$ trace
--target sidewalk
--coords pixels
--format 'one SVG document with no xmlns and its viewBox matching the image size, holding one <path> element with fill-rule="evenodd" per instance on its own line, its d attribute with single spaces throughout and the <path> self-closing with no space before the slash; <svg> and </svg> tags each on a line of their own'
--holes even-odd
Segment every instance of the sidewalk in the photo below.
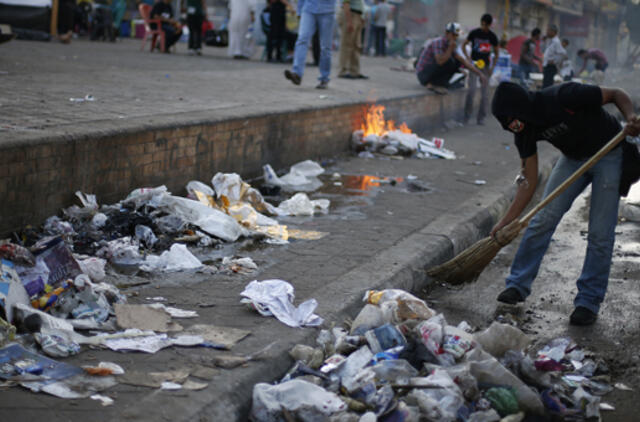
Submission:
<svg viewBox="0 0 640 422">
<path fill-rule="evenodd" d="M 140 40 L 127 40 L 114 43 L 92 42 L 75 39 L 71 44 L 13 41 L 2 46 L 0 64 L 0 142 L 34 139 L 40 136 L 66 135 L 100 127 L 124 129 L 191 119 L 201 116 L 227 118 L 261 113 L 340 104 L 356 103 L 417 94 L 427 91 L 419 85 L 413 72 L 389 71 L 390 66 L 398 66 L 400 62 L 391 58 L 362 57 L 362 72 L 370 76 L 370 80 L 348 80 L 336 78 L 337 54 L 333 56 L 332 77 L 329 90 L 316 90 L 318 68 L 307 66 L 301 87 L 295 86 L 283 77 L 283 71 L 292 65 L 228 59 L 226 48 L 204 47 L 204 56 L 187 56 L 185 44 L 179 44 L 177 53 L 165 54 L 140 50 Z M 90 94 L 96 99 L 92 102 L 74 103 L 69 98 L 82 98 Z"/>
</svg>

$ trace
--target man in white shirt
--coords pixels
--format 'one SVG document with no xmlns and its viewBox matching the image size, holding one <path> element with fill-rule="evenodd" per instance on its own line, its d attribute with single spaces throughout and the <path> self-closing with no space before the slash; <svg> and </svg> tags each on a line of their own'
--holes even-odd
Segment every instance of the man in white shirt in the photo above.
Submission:
<svg viewBox="0 0 640 422">
<path fill-rule="evenodd" d="M 553 85 L 554 81 L 554 77 L 558 71 L 559 67 L 568 57 L 565 49 L 562 47 L 560 39 L 558 36 L 558 29 L 556 25 L 550 24 L 547 28 L 546 34 L 547 36 L 548 44 L 545 50 L 543 58 L 543 84 L 542 89 Z"/>
</svg>

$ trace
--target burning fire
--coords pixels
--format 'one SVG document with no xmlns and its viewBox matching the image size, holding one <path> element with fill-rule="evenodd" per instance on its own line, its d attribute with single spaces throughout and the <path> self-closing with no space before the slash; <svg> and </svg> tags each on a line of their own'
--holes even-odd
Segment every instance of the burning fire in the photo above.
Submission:
<svg viewBox="0 0 640 422">
<path fill-rule="evenodd" d="M 374 134 L 381 136 L 390 131 L 398 130 L 404 133 L 413 133 L 404 122 L 397 127 L 395 126 L 395 122 L 392 120 L 384 120 L 384 113 L 385 107 L 381 105 L 376 105 L 374 104 L 369 107 L 365 114 L 364 121 L 361 126 L 363 132 L 363 136 Z"/>
</svg>

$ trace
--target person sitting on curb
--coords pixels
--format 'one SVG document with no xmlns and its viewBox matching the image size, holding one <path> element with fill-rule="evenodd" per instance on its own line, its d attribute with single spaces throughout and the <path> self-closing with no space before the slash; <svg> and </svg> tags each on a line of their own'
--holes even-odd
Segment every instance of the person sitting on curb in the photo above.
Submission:
<svg viewBox="0 0 640 422">
<path fill-rule="evenodd" d="M 486 77 L 481 71 L 466 60 L 457 50 L 457 39 L 460 34 L 461 30 L 460 24 L 456 22 L 449 22 L 445 28 L 445 35 L 441 37 L 430 40 L 422 50 L 416 63 L 416 73 L 420 84 L 437 93 L 442 95 L 447 94 L 451 77 L 457 72 L 461 64 L 463 65 L 479 76 L 481 80 L 486 81 Z"/>
<path fill-rule="evenodd" d="M 640 119 L 634 112 L 633 105 L 627 93 L 618 88 L 603 88 L 571 82 L 557 85 L 535 92 L 525 90 L 521 85 L 503 81 L 496 89 L 492 102 L 492 112 L 504 129 L 513 133 L 522 164 L 516 195 L 506 213 L 490 232 L 494 239 L 499 230 L 517 220 L 534 195 L 538 178 L 537 140 L 546 140 L 560 150 L 562 155 L 553 168 L 544 191 L 545 197 L 569 177 L 622 129 L 618 119 L 603 108 L 604 104 L 614 103 L 627 122 L 624 128 L 626 135 L 637 136 L 640 132 Z M 506 280 L 506 289 L 499 294 L 497 301 L 512 305 L 524 301 L 528 295 L 556 227 L 575 199 L 591 184 L 591 192 L 587 250 L 581 274 L 577 281 L 578 292 L 574 301 L 574 309 L 569 322 L 574 325 L 590 325 L 594 323 L 606 293 L 614 243 L 620 195 L 627 196 L 630 186 L 640 178 L 640 155 L 635 146 L 627 142 L 622 142 L 573 183 L 534 217 L 526 229 Z"/>
<path fill-rule="evenodd" d="M 160 0 L 155 4 L 150 13 L 151 19 L 161 19 L 161 27 L 165 34 L 165 53 L 170 53 L 170 47 L 174 45 L 180 38 L 182 34 L 182 28 L 179 22 L 173 18 L 174 14 L 171 4 L 171 0 Z M 155 22 L 151 24 L 151 29 L 157 29 Z"/>
</svg>

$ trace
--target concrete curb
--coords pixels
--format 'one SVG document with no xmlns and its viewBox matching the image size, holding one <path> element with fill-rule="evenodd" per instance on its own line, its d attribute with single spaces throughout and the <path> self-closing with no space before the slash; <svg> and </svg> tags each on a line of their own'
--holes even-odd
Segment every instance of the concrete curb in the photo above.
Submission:
<svg viewBox="0 0 640 422">
<path fill-rule="evenodd" d="M 498 194 L 491 195 L 487 206 L 478 209 L 476 196 L 468 199 L 457 212 L 442 216 L 413 234 L 406 237 L 393 246 L 377 254 L 371 261 L 352 270 L 313 294 L 319 304 L 317 312 L 329 324 L 338 324 L 347 318 L 353 318 L 363 306 L 362 298 L 365 291 L 371 289 L 399 288 L 415 293 L 432 286 L 433 280 L 427 276 L 425 270 L 449 259 L 485 236 L 511 202 L 517 188 L 513 185 Z M 292 364 L 287 351 L 297 343 L 314 344 L 317 330 L 295 330 L 289 338 L 281 339 L 266 361 L 252 363 L 245 373 L 236 379 L 237 383 L 220 396 L 183 420 L 193 420 L 194 416 L 201 420 L 247 420 L 250 409 L 251 393 L 256 382 L 271 382 L 283 376 Z M 541 163 L 539 186 L 544 186 L 556 158 Z"/>
</svg>

